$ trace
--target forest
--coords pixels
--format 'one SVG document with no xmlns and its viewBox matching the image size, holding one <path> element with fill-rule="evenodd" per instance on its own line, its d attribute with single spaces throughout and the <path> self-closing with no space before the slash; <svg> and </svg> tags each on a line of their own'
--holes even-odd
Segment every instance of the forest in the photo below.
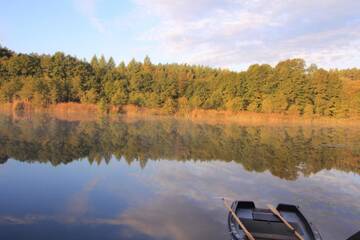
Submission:
<svg viewBox="0 0 360 240">
<path fill-rule="evenodd" d="M 307 66 L 303 59 L 292 59 L 281 61 L 274 67 L 268 64 L 253 64 L 245 71 L 234 71 L 203 66 L 183 64 L 153 64 L 148 56 L 141 62 L 134 59 L 127 63 L 123 62 L 116 64 L 113 58 L 98 57 L 94 56 L 90 62 L 59 52 L 52 55 L 27 54 L 17 53 L 5 47 L 0 47 L 0 102 L 7 103 L 20 101 L 30 103 L 35 106 L 46 107 L 52 104 L 72 102 L 92 104 L 96 104 L 105 109 L 111 106 L 135 105 L 141 107 L 161 109 L 165 114 L 170 114 L 180 111 L 190 111 L 194 109 L 203 109 L 226 110 L 234 112 L 246 111 L 264 113 L 278 113 L 312 117 L 321 116 L 344 118 L 360 116 L 360 69 L 355 68 L 342 70 L 337 69 L 327 70 L 320 68 L 313 64 Z"/>
</svg>

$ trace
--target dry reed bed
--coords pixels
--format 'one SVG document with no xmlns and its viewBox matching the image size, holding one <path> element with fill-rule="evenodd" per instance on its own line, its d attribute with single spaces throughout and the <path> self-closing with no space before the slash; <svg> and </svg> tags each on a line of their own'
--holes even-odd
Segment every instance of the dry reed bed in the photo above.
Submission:
<svg viewBox="0 0 360 240">
<path fill-rule="evenodd" d="M 0 111 L 4 114 L 11 114 L 15 117 L 19 118 L 24 117 L 28 118 L 33 114 L 46 113 L 59 119 L 70 121 L 93 121 L 105 116 L 115 119 L 120 117 L 126 120 L 145 119 L 172 118 L 190 120 L 196 122 L 210 124 L 227 124 L 252 125 L 302 125 L 309 126 L 334 127 L 338 126 L 345 127 L 360 127 L 360 118 L 341 119 L 325 117 L 303 117 L 291 115 L 271 113 L 235 112 L 228 111 L 208 110 L 198 109 L 190 111 L 180 111 L 173 115 L 166 115 L 159 109 L 142 108 L 132 105 L 123 106 L 122 108 L 112 107 L 105 113 L 101 111 L 98 105 L 94 104 L 66 103 L 51 105 L 46 108 L 42 108 L 34 107 L 27 103 L 20 107 L 15 103 L 0 104 Z M 18 109 L 22 110 L 19 113 Z"/>
</svg>

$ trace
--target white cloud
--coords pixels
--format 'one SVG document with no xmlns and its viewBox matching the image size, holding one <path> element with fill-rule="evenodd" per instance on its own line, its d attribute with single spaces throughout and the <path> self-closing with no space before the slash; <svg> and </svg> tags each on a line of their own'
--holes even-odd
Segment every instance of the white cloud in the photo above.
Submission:
<svg viewBox="0 0 360 240">
<path fill-rule="evenodd" d="M 305 1 L 301 0 L 284 1 L 280 0 L 267 1 L 263 0 L 244 1 L 236 0 L 200 0 L 196 1 L 186 0 L 173 1 L 169 0 L 133 0 L 141 11 L 145 12 L 151 17 L 157 18 L 159 23 L 142 35 L 141 40 L 156 42 L 165 55 L 174 60 L 215 66 L 237 68 L 255 62 L 265 62 L 274 63 L 284 58 L 303 57 L 309 62 L 314 62 L 325 67 L 346 67 L 360 64 L 358 42 L 360 30 L 358 26 L 360 22 L 358 11 L 360 7 L 360 2 L 353 0 L 336 1 L 332 0 Z"/>
<path fill-rule="evenodd" d="M 101 33 L 105 33 L 106 31 L 105 25 L 101 20 L 101 19 L 96 16 L 96 10 L 97 0 L 74 0 L 75 5 L 79 12 L 85 16 L 97 31 Z"/>
<path fill-rule="evenodd" d="M 93 15 L 95 13 L 96 7 L 96 0 L 75 0 L 75 4 L 78 9 L 85 15 Z"/>
</svg>

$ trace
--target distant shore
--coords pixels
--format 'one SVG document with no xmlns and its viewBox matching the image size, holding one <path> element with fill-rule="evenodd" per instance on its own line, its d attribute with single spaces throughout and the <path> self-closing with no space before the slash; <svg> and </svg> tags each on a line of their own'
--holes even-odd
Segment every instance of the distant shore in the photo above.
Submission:
<svg viewBox="0 0 360 240">
<path fill-rule="evenodd" d="M 345 118 L 347 119 L 324 117 L 317 116 L 311 117 L 306 117 L 288 114 L 268 113 L 242 112 L 234 112 L 222 110 L 211 110 L 197 109 L 186 111 L 180 111 L 173 114 L 166 114 L 161 109 L 145 108 L 132 105 L 127 105 L 119 107 L 112 106 L 104 110 L 99 105 L 93 104 L 71 103 L 63 103 L 54 105 L 50 105 L 46 108 L 42 107 L 33 107 L 30 103 L 26 103 L 19 108 L 18 103 L 2 103 L 0 106 L 0 112 L 13 115 L 18 118 L 25 117 L 29 117 L 33 114 L 46 113 L 63 120 L 78 121 L 95 120 L 106 115 L 110 117 L 141 118 L 172 117 L 172 118 L 183 119 L 211 124 L 225 124 L 229 123 L 233 124 L 260 125 L 303 125 L 326 126 L 343 126 L 356 127 L 360 126 L 360 118 Z"/>
</svg>

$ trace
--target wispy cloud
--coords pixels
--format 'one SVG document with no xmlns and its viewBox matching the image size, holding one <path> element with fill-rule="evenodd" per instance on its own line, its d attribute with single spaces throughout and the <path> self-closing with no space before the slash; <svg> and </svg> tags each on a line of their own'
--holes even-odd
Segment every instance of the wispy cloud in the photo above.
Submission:
<svg viewBox="0 0 360 240">
<path fill-rule="evenodd" d="M 98 32 L 108 37 L 112 42 L 129 41 L 129 53 L 136 56 L 149 54 L 162 62 L 171 61 L 184 62 L 236 69 L 242 69 L 253 63 L 267 63 L 274 64 L 283 59 L 299 57 L 303 58 L 309 63 L 314 63 L 327 68 L 360 66 L 360 51 L 359 47 L 360 31 L 360 17 L 358 13 L 360 6 L 360 1 L 350 0 L 345 0 L 341 2 L 334 0 L 322 0 L 314 1 L 292 0 L 288 1 L 278 0 L 184 0 L 179 1 L 167 0 L 131 0 L 132 10 L 117 9 L 112 16 L 99 14 L 99 10 L 108 2 L 97 0 L 74 0 L 76 8 Z M 124 6 L 113 6 L 120 8 Z"/>
<path fill-rule="evenodd" d="M 101 33 L 105 33 L 106 31 L 105 25 L 101 20 L 100 18 L 96 16 L 96 12 L 97 0 L 74 0 L 75 7 L 77 8 L 79 12 L 85 16 L 96 30 Z"/>
<path fill-rule="evenodd" d="M 141 36 L 144 41 L 154 41 L 170 57 L 178 56 L 175 60 L 216 66 L 237 68 L 241 66 L 255 62 L 266 62 L 275 63 L 283 58 L 304 57 L 307 61 L 316 63 L 326 67 L 340 67 L 344 64 L 351 65 L 360 64 L 358 43 L 360 18 L 357 11 L 360 7 L 360 1 L 346 0 L 341 2 L 333 0 L 307 1 L 296 0 L 286 1 L 276 0 L 270 1 L 260 0 L 246 1 L 234 0 L 201 0 L 197 1 L 187 0 L 178 1 L 166 0 L 133 0 L 142 11 L 152 17 L 158 18 L 160 22 Z"/>
</svg>

